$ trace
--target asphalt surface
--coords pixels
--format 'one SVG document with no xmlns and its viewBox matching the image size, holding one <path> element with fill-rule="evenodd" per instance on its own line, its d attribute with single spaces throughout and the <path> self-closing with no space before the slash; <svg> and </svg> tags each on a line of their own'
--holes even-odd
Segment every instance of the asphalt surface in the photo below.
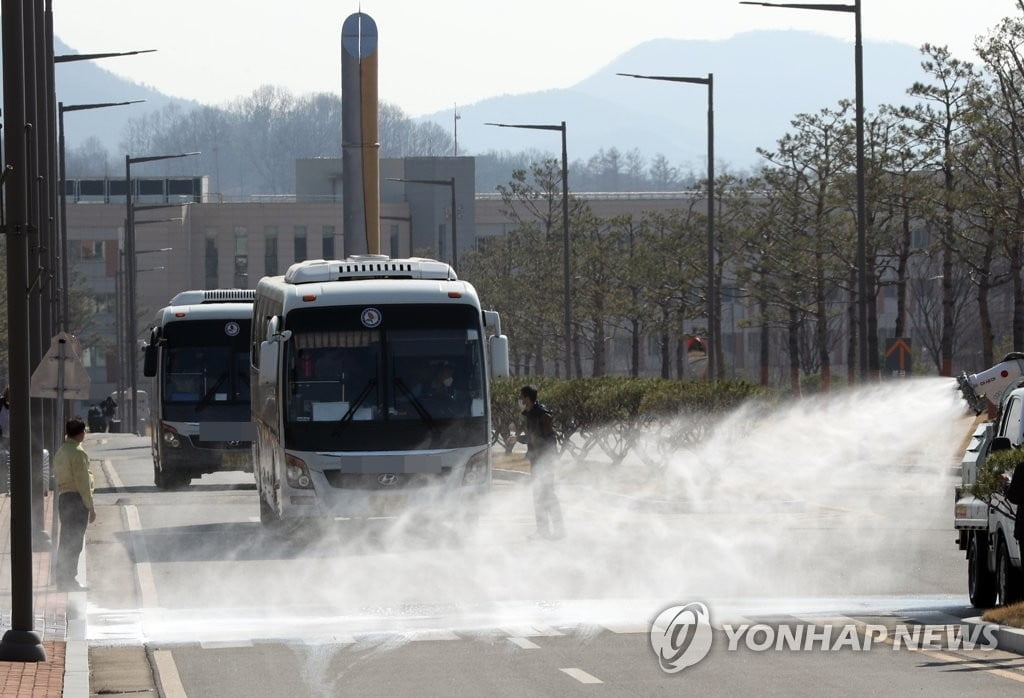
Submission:
<svg viewBox="0 0 1024 698">
<path fill-rule="evenodd" d="M 675 695 L 679 693 L 790 695 L 913 691 L 941 694 L 1005 695 L 1024 684 L 1024 658 L 992 649 L 950 649 L 942 642 L 923 652 L 880 642 L 870 649 L 812 645 L 807 649 L 761 649 L 759 642 L 782 627 L 853 627 L 862 639 L 867 628 L 946 628 L 977 612 L 966 604 L 964 560 L 952 541 L 948 471 L 860 479 L 862 492 L 774 488 L 746 501 L 742 512 L 728 502 L 639 497 L 636 492 L 576 483 L 560 489 L 570 535 L 560 542 L 529 541 L 533 518 L 530 491 L 517 483 L 496 482 L 490 507 L 474 532 L 451 531 L 440 515 L 406 521 L 335 522 L 316 533 L 282 538 L 262 531 L 251 476 L 234 473 L 205 477 L 184 491 L 162 492 L 153 488 L 147 441 L 123 434 L 85 445 L 104 465 L 97 475 L 99 520 L 88 532 L 88 632 L 93 692 L 161 691 L 164 696 L 545 695 L 603 691 L 612 695 Z M 651 622 L 665 608 L 697 601 L 707 604 L 714 629 L 708 657 L 676 673 L 665 672 L 652 648 Z M 730 647 L 728 632 L 742 625 L 767 627 Z"/>
</svg>

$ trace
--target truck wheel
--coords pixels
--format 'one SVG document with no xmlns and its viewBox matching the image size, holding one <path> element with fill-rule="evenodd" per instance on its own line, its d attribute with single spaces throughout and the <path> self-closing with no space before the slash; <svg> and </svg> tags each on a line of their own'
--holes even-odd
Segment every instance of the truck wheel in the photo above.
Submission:
<svg viewBox="0 0 1024 698">
<path fill-rule="evenodd" d="M 968 566 L 968 585 L 969 597 L 972 605 L 977 608 L 990 608 L 994 605 L 996 598 L 996 591 L 995 576 L 988 568 L 986 546 L 981 534 L 975 533 L 969 539 L 967 554 Z"/>
<path fill-rule="evenodd" d="M 1014 603 L 1021 599 L 1021 578 L 1020 571 L 1014 568 L 1010 559 L 1007 545 L 1004 538 L 1000 538 L 996 568 L 996 576 L 999 605 L 1004 606 Z"/>
</svg>

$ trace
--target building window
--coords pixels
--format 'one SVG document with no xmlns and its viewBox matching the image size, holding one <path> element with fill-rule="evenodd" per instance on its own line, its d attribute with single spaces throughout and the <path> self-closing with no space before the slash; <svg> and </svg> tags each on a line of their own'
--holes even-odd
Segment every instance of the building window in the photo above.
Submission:
<svg viewBox="0 0 1024 698">
<path fill-rule="evenodd" d="M 438 225 L 437 259 L 440 260 L 444 259 L 445 255 L 445 243 L 446 233 L 445 229 L 446 227 L 444 223 Z"/>
<path fill-rule="evenodd" d="M 335 259 L 335 226 L 331 225 L 325 225 L 323 228 L 322 253 L 322 258 L 328 260 Z"/>
<path fill-rule="evenodd" d="M 306 226 L 295 226 L 294 231 L 294 261 L 297 262 L 305 261 L 307 258 L 307 230 Z"/>
<path fill-rule="evenodd" d="M 247 229 L 243 226 L 234 226 L 234 275 L 233 280 L 235 288 L 248 288 L 248 278 Z"/>
<path fill-rule="evenodd" d="M 106 366 L 106 355 L 105 351 L 91 347 L 86 347 L 82 352 L 81 360 L 82 364 L 85 368 L 101 368 Z"/>
<path fill-rule="evenodd" d="M 392 257 L 400 257 L 399 238 L 399 226 L 396 224 L 390 224 L 390 253 Z"/>
<path fill-rule="evenodd" d="M 205 232 L 205 288 L 210 289 L 215 289 L 219 287 L 218 278 L 218 261 L 217 238 L 217 229 L 213 227 L 208 227 Z"/>
<path fill-rule="evenodd" d="M 248 257 L 245 255 L 235 255 L 234 262 L 234 286 L 237 288 L 248 288 Z"/>
<path fill-rule="evenodd" d="M 79 260 L 101 260 L 105 258 L 105 241 L 83 240 L 81 244 Z"/>
<path fill-rule="evenodd" d="M 264 272 L 266 276 L 278 275 L 278 230 L 276 226 L 267 226 L 264 228 L 265 246 L 265 259 Z"/>
</svg>

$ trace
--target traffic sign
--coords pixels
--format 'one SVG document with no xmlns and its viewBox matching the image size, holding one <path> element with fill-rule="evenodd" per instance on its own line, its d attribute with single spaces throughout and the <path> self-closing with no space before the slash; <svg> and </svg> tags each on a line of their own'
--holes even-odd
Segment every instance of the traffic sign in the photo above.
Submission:
<svg viewBox="0 0 1024 698">
<path fill-rule="evenodd" d="M 50 347 L 32 374 L 30 384 L 30 397 L 41 398 L 80 399 L 85 400 L 89 398 L 91 382 L 88 372 L 79 358 L 80 345 L 75 337 L 63 331 L 52 338 Z"/>
<path fill-rule="evenodd" d="M 890 376 L 897 377 L 905 377 L 910 374 L 912 365 L 912 356 L 911 339 L 907 338 L 890 338 L 888 342 L 885 353 L 885 370 Z"/>
</svg>

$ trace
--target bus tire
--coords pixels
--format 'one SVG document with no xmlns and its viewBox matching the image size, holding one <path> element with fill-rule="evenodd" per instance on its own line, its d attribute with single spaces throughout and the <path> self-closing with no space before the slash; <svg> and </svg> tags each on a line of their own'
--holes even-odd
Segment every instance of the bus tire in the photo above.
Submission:
<svg viewBox="0 0 1024 698">
<path fill-rule="evenodd" d="M 191 481 L 191 474 L 187 471 L 169 472 L 154 464 L 154 483 L 159 489 L 164 490 L 178 489 L 188 487 Z"/>
</svg>

